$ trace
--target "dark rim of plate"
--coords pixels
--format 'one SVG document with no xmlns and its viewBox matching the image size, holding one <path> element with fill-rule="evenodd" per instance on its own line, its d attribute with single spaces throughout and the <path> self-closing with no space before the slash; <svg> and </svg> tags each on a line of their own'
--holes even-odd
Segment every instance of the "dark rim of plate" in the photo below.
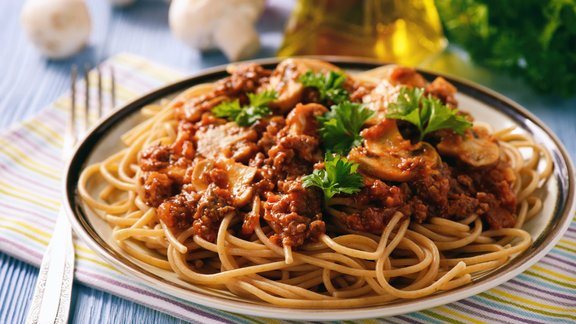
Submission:
<svg viewBox="0 0 576 324">
<path fill-rule="evenodd" d="M 429 81 L 440 75 L 457 87 L 459 92 L 475 99 L 507 115 L 539 142 L 551 151 L 554 167 L 553 176 L 558 180 L 558 196 L 551 219 L 543 233 L 528 249 L 499 268 L 475 279 L 472 283 L 458 288 L 417 299 L 417 303 L 423 303 L 427 300 L 450 294 L 455 294 L 476 285 L 521 267 L 524 260 L 530 259 L 536 255 L 558 235 L 571 216 L 575 207 L 575 194 L 574 169 L 569 156 L 558 139 L 543 122 L 518 104 L 500 94 L 471 82 L 450 76 L 417 69 Z M 138 112 L 142 107 L 174 94 L 178 93 L 196 84 L 215 81 L 228 75 L 225 66 L 218 66 L 156 90 L 136 99 L 110 115 L 91 131 L 78 147 L 68 166 L 65 182 L 66 201 L 71 222 L 76 230 L 81 230 L 107 253 L 106 257 L 126 267 L 132 274 L 144 274 L 150 282 L 157 281 L 188 291 L 192 294 L 199 294 L 182 285 L 167 280 L 139 266 L 134 262 L 119 253 L 100 237 L 83 210 L 76 189 L 80 174 L 94 149 L 104 134 L 133 114 Z M 342 57 L 323 57 L 318 58 L 332 63 L 346 70 L 366 70 L 386 65 L 386 63 L 370 59 Z M 267 68 L 274 68 L 281 58 L 251 60 Z M 359 308 L 365 310 L 387 307 L 385 305 L 399 305 L 416 302 L 413 300 L 401 300 L 393 303 Z M 261 307 L 280 308 L 275 306 L 244 300 L 245 304 L 255 304 Z M 238 299 L 232 298 L 229 300 L 238 302 Z"/>
</svg>

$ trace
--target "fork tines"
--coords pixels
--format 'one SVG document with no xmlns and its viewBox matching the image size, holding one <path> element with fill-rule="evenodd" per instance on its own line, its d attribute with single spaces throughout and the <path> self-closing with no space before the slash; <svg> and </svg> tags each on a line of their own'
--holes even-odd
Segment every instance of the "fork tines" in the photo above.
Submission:
<svg viewBox="0 0 576 324">
<path fill-rule="evenodd" d="M 90 79 L 90 66 L 87 64 L 82 67 L 82 72 L 84 80 L 83 95 L 84 103 L 82 107 L 83 120 L 80 125 L 82 130 L 86 131 L 89 127 L 90 123 L 90 119 L 94 117 L 98 119 L 103 115 L 104 99 L 104 89 L 105 89 L 102 69 L 99 65 L 95 68 L 96 76 L 96 100 L 91 100 L 91 82 L 95 82 Z M 71 70 L 71 98 L 69 126 L 70 133 L 75 137 L 83 132 L 76 128 L 79 126 L 77 123 L 78 117 L 77 105 L 78 93 L 76 88 L 79 70 L 76 65 L 72 65 Z M 109 92 L 110 107 L 113 108 L 116 104 L 116 88 L 114 71 L 112 67 L 109 67 L 108 70 L 110 83 Z M 94 107 L 95 111 L 91 112 Z"/>
</svg>

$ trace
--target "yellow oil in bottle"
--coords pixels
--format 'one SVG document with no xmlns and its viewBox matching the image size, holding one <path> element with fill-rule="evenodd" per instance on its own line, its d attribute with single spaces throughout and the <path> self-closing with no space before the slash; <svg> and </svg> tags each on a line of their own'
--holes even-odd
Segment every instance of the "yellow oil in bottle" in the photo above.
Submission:
<svg viewBox="0 0 576 324">
<path fill-rule="evenodd" d="M 430 56 L 441 51 L 446 43 L 442 30 L 440 20 L 433 0 L 298 0 L 286 28 L 283 43 L 277 54 L 282 57 L 297 55 L 335 55 L 369 57 L 411 66 L 417 65 Z"/>
</svg>

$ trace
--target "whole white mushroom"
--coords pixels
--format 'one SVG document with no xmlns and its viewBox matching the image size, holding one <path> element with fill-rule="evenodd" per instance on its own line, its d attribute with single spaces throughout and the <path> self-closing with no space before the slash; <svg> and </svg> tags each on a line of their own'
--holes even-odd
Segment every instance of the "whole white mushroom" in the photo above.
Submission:
<svg viewBox="0 0 576 324">
<path fill-rule="evenodd" d="M 46 56 L 52 58 L 65 58 L 77 52 L 85 46 L 88 42 L 91 30 L 91 21 L 88 9 L 86 3 L 82 0 L 28 0 L 24 6 L 21 15 L 21 22 L 27 35 L 34 45 Z"/>
<path fill-rule="evenodd" d="M 254 54 L 260 47 L 259 37 L 254 25 L 262 13 L 264 8 L 265 0 L 173 0 L 170 5 L 169 16 L 169 22 L 171 29 L 175 36 L 189 46 L 202 50 L 217 48 L 221 49 L 231 62 L 248 57 Z"/>
</svg>

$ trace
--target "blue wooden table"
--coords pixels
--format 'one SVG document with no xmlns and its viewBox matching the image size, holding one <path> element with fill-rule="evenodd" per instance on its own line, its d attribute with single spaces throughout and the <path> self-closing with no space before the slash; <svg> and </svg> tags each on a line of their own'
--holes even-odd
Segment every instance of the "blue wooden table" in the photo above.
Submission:
<svg viewBox="0 0 576 324">
<path fill-rule="evenodd" d="M 67 90 L 69 82 L 68 72 L 71 65 L 89 63 L 93 65 L 118 52 L 130 52 L 173 67 L 192 72 L 207 67 L 226 63 L 225 57 L 218 52 L 202 53 L 187 48 L 171 35 L 168 26 L 168 5 L 166 1 L 139 1 L 133 6 L 122 9 L 112 9 L 106 0 L 91 0 L 89 4 L 93 21 L 93 30 L 89 48 L 73 58 L 61 61 L 45 60 L 27 41 L 19 24 L 19 14 L 23 1 L 0 1 L 0 107 L 0 131 L 34 114 L 48 105 Z M 543 120 L 563 141 L 572 157 L 576 158 L 576 96 L 569 98 L 558 98 L 538 95 L 522 82 L 475 66 L 455 54 L 450 54 L 428 64 L 427 68 L 471 79 L 498 91 L 523 105 Z M 135 323 L 156 322 L 161 323 L 180 322 L 176 318 L 97 290 L 76 283 L 74 287 L 74 303 L 71 309 L 71 321 L 77 323 L 106 323 L 131 322 Z M 38 269 L 0 253 L 0 323 L 19 323 L 24 321 L 34 288 Z M 282 30 L 294 1 L 269 0 L 267 9 L 259 24 L 263 48 L 256 57 L 273 56 L 282 39 Z M 576 73 L 573 71 L 562 71 L 561 73 Z"/>
</svg>

